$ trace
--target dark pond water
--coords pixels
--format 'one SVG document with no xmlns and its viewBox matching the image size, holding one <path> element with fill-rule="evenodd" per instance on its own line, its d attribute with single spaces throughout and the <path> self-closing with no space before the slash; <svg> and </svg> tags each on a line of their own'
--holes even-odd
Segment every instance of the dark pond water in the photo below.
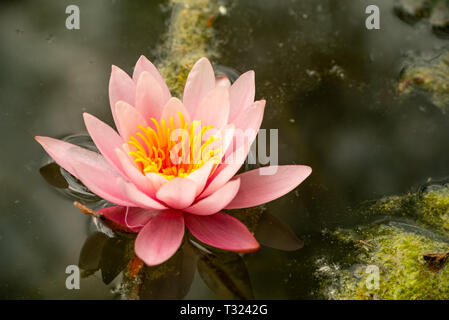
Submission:
<svg viewBox="0 0 449 320">
<path fill-rule="evenodd" d="M 256 95 L 268 101 L 262 128 L 279 128 L 279 163 L 284 164 L 308 164 L 314 172 L 298 189 L 284 197 L 266 205 L 266 212 L 284 221 L 305 243 L 301 250 L 286 252 L 263 246 L 257 253 L 245 255 L 241 261 L 252 287 L 252 296 L 263 299 L 298 298 L 316 298 L 317 281 L 314 277 L 314 259 L 332 246 L 321 238 L 322 229 L 353 225 L 364 219 L 353 209 L 365 201 L 414 190 L 430 178 L 437 179 L 449 176 L 449 118 L 424 95 L 398 96 L 396 89 L 400 73 L 409 56 L 442 51 L 449 41 L 434 34 L 426 20 L 410 26 L 395 15 L 392 1 L 371 0 L 247 1 L 224 2 L 228 13 L 215 21 L 221 57 L 214 62 L 242 72 L 253 68 L 256 73 Z M 71 1 L 43 1 L 2 1 L 0 7 L 0 31 L 2 42 L 0 49 L 0 131 L 3 137 L 0 172 L 0 298 L 87 298 L 116 299 L 111 290 L 118 281 L 106 286 L 98 273 L 82 280 L 80 290 L 66 290 L 65 283 L 67 265 L 77 264 L 81 248 L 92 229 L 91 219 L 72 206 L 73 201 L 45 182 L 38 171 L 47 160 L 43 151 L 32 137 L 36 135 L 62 137 L 85 132 L 81 114 L 87 111 L 112 124 L 107 93 L 110 65 L 115 64 L 130 72 L 141 53 L 153 60 L 171 12 L 163 8 L 164 1 L 81 1 L 81 30 L 70 31 L 65 28 L 65 8 Z M 221 297 L 208 287 L 196 270 L 191 288 L 186 298 L 213 298 Z M 365 29 L 365 7 L 374 3 L 381 8 L 381 30 Z M 230 270 L 230 277 L 239 277 Z"/>
</svg>

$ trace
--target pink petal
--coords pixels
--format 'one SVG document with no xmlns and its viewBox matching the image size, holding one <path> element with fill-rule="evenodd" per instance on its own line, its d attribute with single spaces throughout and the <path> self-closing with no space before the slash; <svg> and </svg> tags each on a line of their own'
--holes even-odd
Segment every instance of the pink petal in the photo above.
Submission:
<svg viewBox="0 0 449 320">
<path fill-rule="evenodd" d="M 121 149 L 117 148 L 115 151 L 118 159 L 119 159 L 121 167 L 122 167 L 125 174 L 132 183 L 136 185 L 139 190 L 146 194 L 150 196 L 155 196 L 156 190 L 152 183 L 150 179 L 149 179 L 139 170 L 135 167 L 131 159 Z"/>
<path fill-rule="evenodd" d="M 242 112 L 233 122 L 236 128 L 236 139 L 235 137 L 234 144 L 237 150 L 241 145 L 245 143 L 252 144 L 257 135 L 262 122 L 265 106 L 265 100 L 260 100 L 243 110 Z"/>
<path fill-rule="evenodd" d="M 135 203 L 130 199 L 123 195 L 116 182 L 117 179 L 121 179 L 116 171 L 103 159 L 103 161 L 97 161 L 94 165 L 81 159 L 81 161 L 73 160 L 77 152 L 73 151 L 66 156 L 72 157 L 73 164 L 72 164 L 76 177 L 91 191 L 100 197 L 108 201 L 121 206 L 135 206 Z"/>
<path fill-rule="evenodd" d="M 135 243 L 135 251 L 138 257 L 144 261 L 149 266 L 160 264 L 167 260 L 177 251 L 181 244 L 184 234 L 184 224 L 183 215 L 179 212 L 172 210 L 167 210 L 154 217 L 142 228 L 137 237 Z"/>
<path fill-rule="evenodd" d="M 123 141 L 121 137 L 109 126 L 95 117 L 85 112 L 83 115 L 86 127 L 92 139 L 99 150 L 109 163 L 115 167 L 119 172 L 123 173 L 122 167 L 120 162 L 114 150 L 122 145 Z"/>
<path fill-rule="evenodd" d="M 209 180 L 210 182 L 198 198 L 201 199 L 210 195 L 223 186 L 227 182 L 231 179 L 243 164 L 249 151 L 249 146 L 243 146 L 237 150 L 223 160 L 227 163 L 221 163 Z"/>
<path fill-rule="evenodd" d="M 131 136 L 135 136 L 139 130 L 138 125 L 143 125 L 141 126 L 148 127 L 147 123 L 138 110 L 133 107 L 127 103 L 122 101 L 118 101 L 116 105 L 116 116 L 118 120 L 120 129 L 119 131 L 122 138 L 125 142 L 129 140 Z"/>
<path fill-rule="evenodd" d="M 227 77 L 223 75 L 221 76 L 217 76 L 215 81 L 215 85 L 218 86 L 223 86 L 229 88 L 231 87 L 231 83 L 228 77 Z"/>
<path fill-rule="evenodd" d="M 182 209 L 187 207 L 191 205 L 195 198 L 197 187 L 195 182 L 186 178 L 178 178 L 180 177 L 170 180 L 161 187 L 156 194 L 157 199 L 161 200 L 170 207 L 176 209 Z"/>
<path fill-rule="evenodd" d="M 183 97 L 183 102 L 188 111 L 190 115 L 194 115 L 197 107 L 206 94 L 215 87 L 215 77 L 213 68 L 208 59 L 203 57 L 197 61 L 191 70 L 186 81 Z"/>
<path fill-rule="evenodd" d="M 200 194 L 203 190 L 209 177 L 209 176 L 214 165 L 214 161 L 210 161 L 206 163 L 202 166 L 202 167 L 196 170 L 189 174 L 186 178 L 195 182 L 197 187 L 195 197 Z"/>
<path fill-rule="evenodd" d="M 69 150 L 72 151 L 72 149 L 77 150 L 78 154 L 77 158 L 88 159 L 93 159 L 92 162 L 101 157 L 98 153 L 82 148 L 73 144 L 49 137 L 41 136 L 35 136 L 35 140 L 39 143 L 55 162 L 71 174 L 75 176 L 75 172 L 72 166 L 73 161 L 77 160 L 69 157 L 68 158 Z M 76 152 L 71 152 L 72 155 Z"/>
<path fill-rule="evenodd" d="M 177 98 L 171 98 L 163 108 L 162 113 L 161 120 L 165 120 L 166 124 L 170 124 L 170 118 L 173 117 L 174 125 L 175 128 L 180 128 L 180 122 L 179 113 L 183 114 L 184 120 L 188 123 L 192 122 L 191 121 L 190 116 L 187 110 L 184 106 L 182 102 Z"/>
<path fill-rule="evenodd" d="M 97 153 L 66 142 L 48 137 L 43 137 L 37 136 L 35 138 L 53 159 L 57 163 L 62 167 L 84 183 L 92 192 L 109 201 L 118 205 L 133 206 L 134 204 L 124 197 L 122 195 L 116 186 L 115 181 L 119 174 L 101 155 Z"/>
<path fill-rule="evenodd" d="M 134 69 L 133 75 L 133 79 L 137 82 L 142 72 L 146 71 L 152 75 L 152 76 L 158 83 L 163 92 L 164 96 L 164 100 L 167 101 L 171 96 L 169 89 L 166 84 L 165 81 L 161 75 L 158 70 L 146 57 L 142 55 L 137 62 Z"/>
<path fill-rule="evenodd" d="M 161 175 L 153 172 L 150 172 L 145 174 L 145 176 L 149 179 L 156 190 L 159 190 L 163 185 L 169 181 Z"/>
<path fill-rule="evenodd" d="M 143 208 L 155 210 L 159 210 L 168 209 L 166 207 L 156 200 L 145 194 L 138 189 L 134 184 L 127 182 L 120 178 L 119 177 L 116 181 L 119 188 L 123 195 L 135 204 L 134 206 L 137 206 Z"/>
<path fill-rule="evenodd" d="M 158 211 L 154 211 L 135 207 L 111 206 L 98 210 L 104 217 L 120 225 L 125 228 L 129 229 L 130 231 L 137 232 L 153 217 L 158 214 Z"/>
<path fill-rule="evenodd" d="M 230 149 L 235 133 L 235 126 L 232 124 L 228 124 L 220 130 L 219 135 L 220 139 L 216 142 L 218 142 L 218 149 L 219 149 L 223 150 L 219 153 L 220 159 L 222 161 L 221 156 L 222 157 L 227 153 L 228 149 Z M 211 144 L 215 146 L 214 142 Z"/>
<path fill-rule="evenodd" d="M 254 71 L 248 71 L 240 76 L 232 85 L 230 89 L 230 113 L 229 118 L 232 122 L 243 110 L 249 106 L 254 103 L 255 93 L 255 75 Z"/>
<path fill-rule="evenodd" d="M 116 66 L 112 66 L 112 69 L 109 84 L 109 97 L 111 109 L 116 126 L 118 130 L 120 130 L 119 125 L 115 111 L 115 106 L 118 101 L 123 101 L 131 105 L 135 105 L 135 100 L 136 86 L 134 81 L 130 78 L 128 74 Z"/>
<path fill-rule="evenodd" d="M 240 185 L 240 180 L 236 179 L 228 182 L 226 184 L 211 195 L 197 202 L 188 208 L 182 210 L 193 214 L 202 215 L 208 215 L 213 214 L 218 212 L 224 208 L 230 203 L 237 193 L 239 189 Z"/>
<path fill-rule="evenodd" d="M 203 125 L 207 126 L 211 125 L 218 129 L 221 128 L 228 123 L 229 111 L 229 92 L 228 88 L 222 86 L 218 86 L 207 93 L 201 101 L 195 113 L 194 120 L 201 120 Z"/>
<path fill-rule="evenodd" d="M 148 72 L 144 71 L 140 75 L 138 79 L 136 91 L 136 108 L 141 114 L 143 118 L 148 120 L 152 117 L 158 120 L 162 112 L 163 107 L 167 101 L 163 90 L 160 86 L 158 81 Z"/>
<path fill-rule="evenodd" d="M 292 190 L 308 177 L 312 171 L 311 167 L 299 165 L 287 165 L 283 166 L 272 166 L 249 171 L 236 176 L 236 178 L 241 178 L 241 184 L 239 192 L 236 196 L 226 208 L 227 209 L 245 208 L 259 205 L 271 201 L 280 197 Z M 271 168 L 277 171 L 271 175 L 260 175 L 261 170 L 267 170 L 267 168 Z"/>
<path fill-rule="evenodd" d="M 184 215 L 185 223 L 192 234 L 199 240 L 211 246 L 226 250 L 240 252 L 252 252 L 258 250 L 260 246 L 256 240 L 243 223 L 231 216 L 220 212 L 212 215 L 202 216 L 185 213 Z"/>
</svg>

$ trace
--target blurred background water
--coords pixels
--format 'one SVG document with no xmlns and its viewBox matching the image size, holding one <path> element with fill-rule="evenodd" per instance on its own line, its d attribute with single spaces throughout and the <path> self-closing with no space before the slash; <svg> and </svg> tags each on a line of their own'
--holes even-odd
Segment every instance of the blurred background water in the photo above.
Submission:
<svg viewBox="0 0 449 320">
<path fill-rule="evenodd" d="M 318 0 L 248 1 L 222 2 L 227 12 L 214 21 L 220 57 L 212 62 L 243 72 L 252 69 L 256 71 L 256 96 L 268 100 L 262 128 L 279 128 L 279 163 L 284 164 L 308 164 L 314 172 L 298 189 L 266 206 L 266 211 L 284 221 L 306 243 L 300 251 L 286 252 L 264 247 L 258 252 L 244 257 L 255 297 L 263 299 L 298 298 L 316 298 L 313 258 L 329 246 L 320 236 L 323 229 L 357 224 L 362 218 L 353 209 L 364 201 L 415 190 L 430 178 L 439 179 L 449 176 L 449 118 L 424 95 L 398 96 L 396 89 L 400 73 L 409 58 L 424 52 L 436 55 L 447 51 L 447 39 L 435 34 L 427 21 L 411 25 L 398 18 L 393 9 L 393 2 L 385 0 Z M 90 219 L 73 206 L 72 201 L 47 184 L 38 172 L 45 160 L 44 152 L 32 137 L 36 135 L 59 137 L 85 132 L 81 113 L 88 112 L 112 124 L 107 91 L 111 64 L 116 65 L 130 73 L 135 62 L 142 53 L 152 60 L 158 59 L 156 48 L 162 40 L 170 15 L 163 1 L 105 1 L 77 1 L 81 14 L 81 30 L 67 30 L 65 9 L 72 1 L 2 1 L 0 5 L 0 33 L 2 41 L 0 48 L 0 132 L 3 138 L 0 156 L 0 298 L 62 299 L 67 298 L 115 298 L 110 285 L 104 285 L 98 274 L 82 280 L 80 290 L 67 290 L 65 286 L 65 266 L 78 263 L 79 254 L 89 230 Z M 381 30 L 365 29 L 365 7 L 375 3 L 381 10 Z M 217 298 L 196 274 L 187 298 Z"/>
</svg>

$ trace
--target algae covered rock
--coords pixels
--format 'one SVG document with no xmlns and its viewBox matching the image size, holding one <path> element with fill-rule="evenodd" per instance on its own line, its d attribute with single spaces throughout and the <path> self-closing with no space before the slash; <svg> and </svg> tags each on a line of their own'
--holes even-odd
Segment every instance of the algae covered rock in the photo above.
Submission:
<svg viewBox="0 0 449 320">
<path fill-rule="evenodd" d="M 394 216 L 407 218 L 412 220 L 414 224 L 420 224 L 432 228 L 434 231 L 449 237 L 449 186 L 446 184 L 429 184 L 416 193 L 410 193 L 400 196 L 392 196 L 381 199 L 367 209 L 366 213 L 382 217 Z"/>
<path fill-rule="evenodd" d="M 417 92 L 429 95 L 430 101 L 444 112 L 448 111 L 449 105 L 449 54 L 446 49 L 444 53 L 436 54 L 432 54 L 432 56 L 423 56 L 412 58 L 408 64 L 403 70 L 400 81 L 398 85 L 398 89 L 399 93 L 405 95 Z"/>
<path fill-rule="evenodd" d="M 324 233 L 329 241 L 335 243 L 345 254 L 321 257 L 316 260 L 317 271 L 315 275 L 321 284 L 321 295 L 330 299 L 402 299 L 406 300 L 429 299 L 449 299 L 449 188 L 444 185 L 430 185 L 419 192 L 382 199 L 367 209 L 364 213 L 378 220 L 372 224 L 351 230 L 340 230 Z"/>
</svg>

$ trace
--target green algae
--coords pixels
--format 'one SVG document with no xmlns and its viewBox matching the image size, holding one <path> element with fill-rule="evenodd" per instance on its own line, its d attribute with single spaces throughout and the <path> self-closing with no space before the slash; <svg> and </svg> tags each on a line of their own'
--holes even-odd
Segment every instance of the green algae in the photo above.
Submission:
<svg viewBox="0 0 449 320">
<path fill-rule="evenodd" d="M 419 57 L 414 59 L 410 65 L 404 69 L 398 87 L 399 93 L 406 95 L 415 92 L 423 92 L 429 94 L 431 102 L 445 113 L 448 109 L 449 105 L 449 54 L 447 53 L 433 58 Z"/>
<path fill-rule="evenodd" d="M 350 267 L 339 267 L 339 265 L 320 262 L 321 266 L 317 273 L 323 282 L 324 295 L 331 299 L 355 299 L 359 300 L 378 299 L 411 300 L 432 299 L 449 299 L 449 268 L 448 264 L 443 265 L 441 269 L 436 272 L 427 265 L 423 258 L 424 254 L 432 252 L 449 252 L 449 243 L 437 240 L 426 233 L 415 230 L 408 230 L 399 226 L 382 224 L 359 232 L 357 238 L 350 232 L 343 230 L 336 231 L 333 236 L 340 241 L 354 244 L 355 263 Z M 370 265 L 379 270 L 378 286 L 370 285 L 372 273 L 366 271 Z"/>
<path fill-rule="evenodd" d="M 316 261 L 317 270 L 316 275 L 320 282 L 321 294 L 330 299 L 402 299 L 406 300 L 435 299 L 449 299 L 449 263 L 442 263 L 436 270 L 424 260 L 424 255 L 431 253 L 449 253 L 449 187 L 445 185 L 430 185 L 419 192 L 385 198 L 378 201 L 361 213 L 365 215 L 371 215 L 382 220 L 372 225 L 360 226 L 351 230 L 340 229 L 332 232 L 324 232 L 330 242 L 336 242 L 339 246 L 344 248 L 345 254 L 333 260 L 329 257 L 319 257 Z M 378 286 L 372 286 L 373 275 L 370 271 L 378 270 Z"/>
<path fill-rule="evenodd" d="M 227 10 L 216 0 L 170 0 L 168 6 L 172 9 L 172 14 L 167 32 L 164 38 L 163 44 L 159 48 L 161 58 L 158 64 L 158 68 L 165 80 L 173 95 L 181 97 L 188 73 L 198 59 L 202 57 L 207 57 L 211 59 L 218 57 L 217 46 L 218 42 L 215 38 L 214 28 L 212 26 L 216 17 Z"/>
<path fill-rule="evenodd" d="M 372 214 L 382 216 L 393 216 L 413 219 L 415 223 L 419 223 L 431 228 L 436 232 L 449 236 L 449 186 L 445 185 L 439 185 L 435 184 L 427 186 L 425 190 L 414 193 L 410 193 L 400 196 L 394 196 L 382 198 L 366 210 L 364 214 Z"/>
</svg>

